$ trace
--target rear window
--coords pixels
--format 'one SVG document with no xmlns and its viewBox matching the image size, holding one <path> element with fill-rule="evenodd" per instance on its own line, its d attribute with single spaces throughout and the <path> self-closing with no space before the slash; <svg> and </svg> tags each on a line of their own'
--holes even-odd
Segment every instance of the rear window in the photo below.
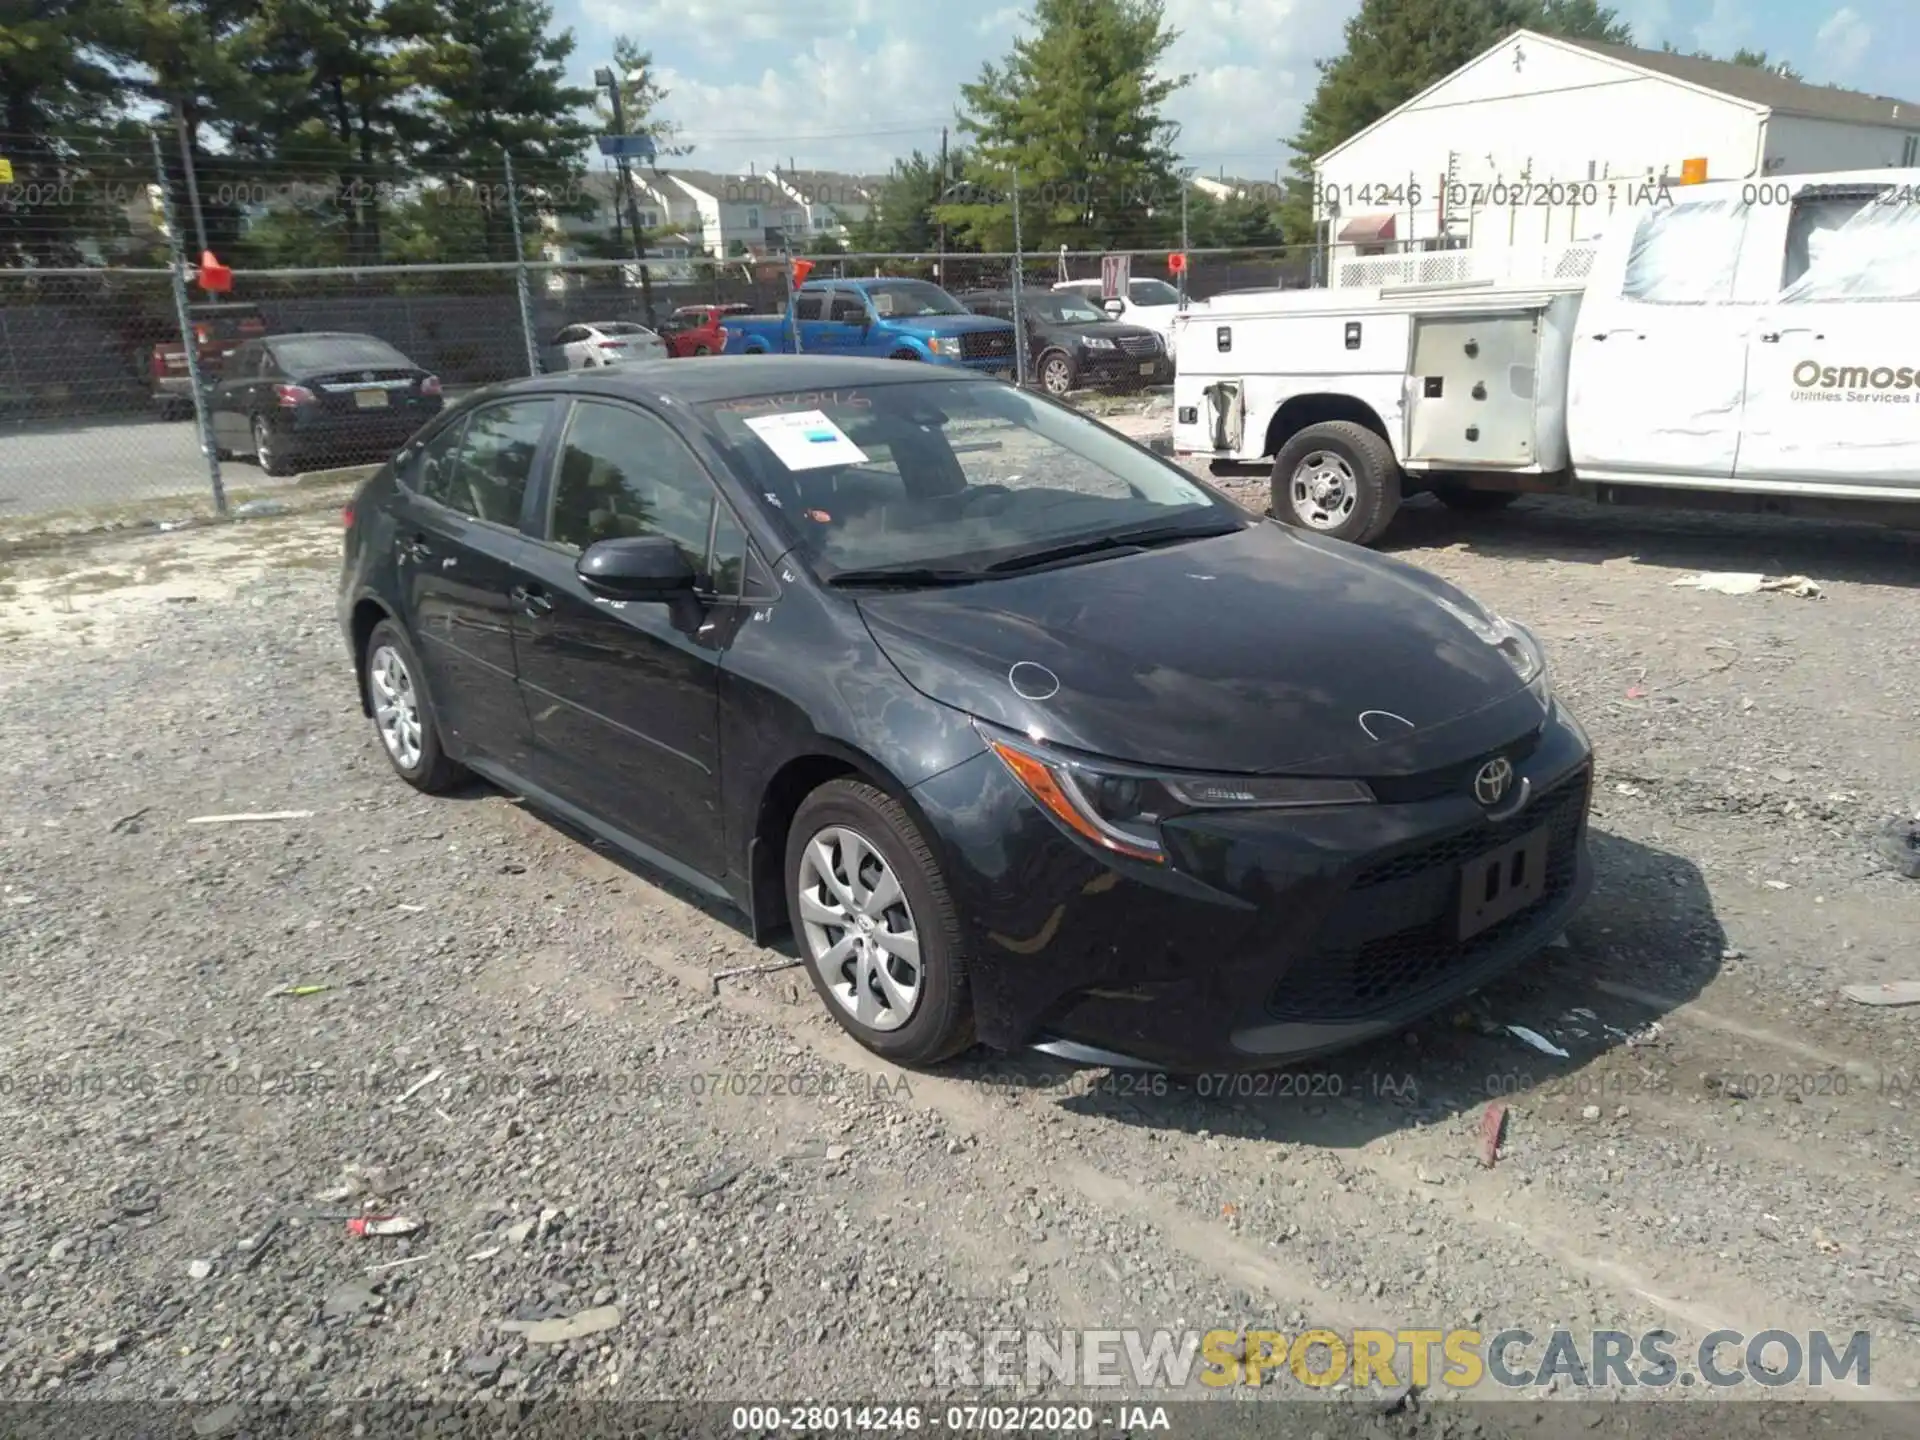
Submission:
<svg viewBox="0 0 1920 1440">
<path fill-rule="evenodd" d="M 636 323 L 628 322 L 610 322 L 595 326 L 602 334 L 615 336 L 630 335 L 638 335 L 647 333 L 646 327 Z"/>
<path fill-rule="evenodd" d="M 272 342 L 272 350 L 282 367 L 293 372 L 313 372 L 339 368 L 365 367 L 388 368 L 412 368 L 412 362 L 387 343 L 370 336 L 281 337 Z"/>
</svg>

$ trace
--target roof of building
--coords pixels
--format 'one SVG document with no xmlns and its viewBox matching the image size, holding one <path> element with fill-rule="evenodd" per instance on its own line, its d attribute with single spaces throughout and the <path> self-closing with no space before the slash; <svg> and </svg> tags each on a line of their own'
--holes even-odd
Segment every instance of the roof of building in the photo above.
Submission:
<svg viewBox="0 0 1920 1440">
<path fill-rule="evenodd" d="M 791 198 L 765 174 L 747 175 L 732 175 L 676 167 L 671 169 L 663 168 L 653 174 L 660 180 L 672 180 L 723 203 L 755 205 L 780 205 L 788 203 Z"/>
<path fill-rule="evenodd" d="M 1783 113 L 1857 124 L 1920 127 L 1920 103 L 1793 79 L 1770 70 L 1724 61 L 1569 37 L 1552 37 L 1568 45 Z"/>
<path fill-rule="evenodd" d="M 843 172 L 799 169 L 778 171 L 779 179 L 800 194 L 807 203 L 829 205 L 869 204 L 874 197 L 870 185 L 859 177 Z"/>
</svg>

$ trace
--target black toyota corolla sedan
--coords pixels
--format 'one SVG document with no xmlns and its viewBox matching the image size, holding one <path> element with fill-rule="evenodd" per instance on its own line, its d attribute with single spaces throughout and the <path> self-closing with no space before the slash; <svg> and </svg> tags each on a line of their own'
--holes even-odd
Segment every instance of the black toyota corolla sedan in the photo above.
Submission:
<svg viewBox="0 0 1920 1440">
<path fill-rule="evenodd" d="M 349 510 L 339 607 L 365 710 L 400 777 L 432 793 L 475 773 L 698 891 L 740 907 L 761 941 L 790 929 L 826 1007 L 865 1046 L 903 1064 L 931 1064 L 968 1046 L 1039 1047 L 1086 1064 L 1263 1068 L 1379 1035 L 1482 984 L 1556 936 L 1588 891 L 1589 741 L 1554 698 L 1540 648 L 1528 631 L 1434 577 L 1387 557 L 1251 517 L 1171 464 L 1053 401 L 984 377 L 847 357 L 738 357 L 694 368 L 663 361 L 514 382 L 455 405 L 366 483 Z"/>
</svg>

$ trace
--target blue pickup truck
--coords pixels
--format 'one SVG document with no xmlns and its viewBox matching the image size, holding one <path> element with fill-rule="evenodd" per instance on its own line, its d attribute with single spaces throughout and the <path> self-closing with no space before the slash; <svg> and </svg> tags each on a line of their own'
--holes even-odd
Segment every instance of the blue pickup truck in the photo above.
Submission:
<svg viewBox="0 0 1920 1440">
<path fill-rule="evenodd" d="M 796 327 L 801 351 L 811 354 L 854 355 L 911 360 L 1012 374 L 1015 366 L 1014 326 L 1008 321 L 973 314 L 939 286 L 911 278 L 877 278 L 809 280 L 795 292 L 791 315 L 729 316 L 725 354 L 793 353 Z"/>
</svg>

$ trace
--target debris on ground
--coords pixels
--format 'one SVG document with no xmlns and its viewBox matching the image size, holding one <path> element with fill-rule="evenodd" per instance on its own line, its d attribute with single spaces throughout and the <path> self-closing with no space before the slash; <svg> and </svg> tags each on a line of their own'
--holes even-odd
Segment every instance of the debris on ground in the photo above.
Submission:
<svg viewBox="0 0 1920 1440">
<path fill-rule="evenodd" d="M 1570 1058 L 1569 1052 L 1557 1046 L 1534 1030 L 1524 1026 L 1511 1024 L 1505 1027 L 1506 1032 L 1539 1052 L 1558 1058 Z"/>
<path fill-rule="evenodd" d="M 752 966 L 743 967 L 710 973 L 710 990 L 713 995 L 718 995 L 720 981 L 743 976 L 777 972 L 801 966 L 804 962 L 799 959 L 792 959 Z"/>
<path fill-rule="evenodd" d="M 349 1221 L 347 1227 L 348 1233 L 357 1238 L 400 1236 L 412 1234 L 421 1229 L 421 1221 L 403 1216 L 380 1216 L 376 1217 L 360 1217 Z"/>
<path fill-rule="evenodd" d="M 1898 981 L 1876 984 L 1854 984 L 1843 986 L 1840 992 L 1844 997 L 1857 1003 L 1880 1007 L 1897 1007 L 1920 1004 L 1920 981 Z"/>
<path fill-rule="evenodd" d="M 414 1083 L 398 1097 L 398 1103 L 404 1103 L 421 1091 L 441 1079 L 445 1073 L 443 1069 L 436 1068 L 427 1075 Z"/>
<path fill-rule="evenodd" d="M 687 1189 L 685 1193 L 692 1198 L 698 1198 L 724 1190 L 742 1175 L 748 1167 L 744 1164 L 730 1163 L 716 1168 L 700 1181 Z"/>
<path fill-rule="evenodd" d="M 1875 851 L 1888 865 L 1906 878 L 1920 879 L 1920 820 L 1890 822 L 1882 831 L 1875 841 Z"/>
<path fill-rule="evenodd" d="M 1824 591 L 1818 583 L 1803 575 L 1772 577 L 1752 572 L 1703 572 L 1672 580 L 1672 586 L 1732 596 L 1743 596 L 1766 592 L 1783 593 L 1799 598 L 1817 599 L 1824 598 Z"/>
<path fill-rule="evenodd" d="M 308 810 L 293 811 L 238 813 L 190 817 L 186 823 L 198 825 L 278 822 L 312 818 L 315 812 Z"/>
<path fill-rule="evenodd" d="M 272 993 L 273 997 L 292 998 L 300 998 L 328 992 L 336 988 L 332 983 L 316 983 L 285 987 Z"/>
<path fill-rule="evenodd" d="M 289 507 L 284 503 L 277 500 L 262 498 L 245 502 L 234 508 L 232 514 L 234 518 L 254 518 L 285 515 L 289 513 Z"/>
<path fill-rule="evenodd" d="M 619 1308 L 609 1305 L 592 1308 L 568 1317 L 542 1320 L 508 1320 L 500 1322 L 500 1329 L 518 1333 L 531 1345 L 558 1345 L 615 1328 L 621 1323 L 623 1316 Z"/>
<path fill-rule="evenodd" d="M 152 806 L 146 806 L 116 819 L 110 827 L 110 833 L 139 833 L 141 819 L 151 812 Z"/>
<path fill-rule="evenodd" d="M 1507 1122 L 1508 1108 L 1504 1102 L 1496 1100 L 1489 1103 L 1483 1115 L 1479 1130 L 1479 1159 L 1484 1168 L 1493 1168 L 1497 1161 Z"/>
</svg>

